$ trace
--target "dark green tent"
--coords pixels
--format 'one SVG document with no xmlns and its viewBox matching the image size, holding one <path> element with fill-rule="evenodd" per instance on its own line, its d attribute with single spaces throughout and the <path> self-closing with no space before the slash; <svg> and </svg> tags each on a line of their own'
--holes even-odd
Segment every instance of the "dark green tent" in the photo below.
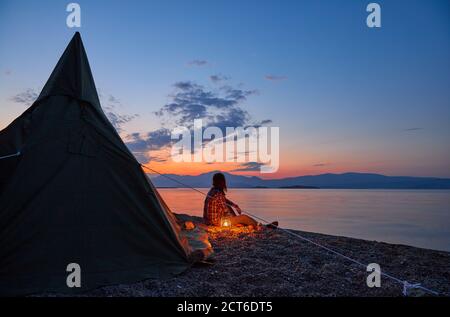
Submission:
<svg viewBox="0 0 450 317">
<path fill-rule="evenodd" d="M 0 295 L 16 295 L 40 292 L 77 292 L 105 285 L 136 281 L 148 278 L 162 278 L 181 272 L 189 267 L 191 251 L 187 241 L 180 237 L 180 229 L 174 217 L 161 198 L 102 110 L 80 34 L 76 33 L 63 54 L 38 98 L 32 106 L 0 133 L 0 184 Z M 69 274 L 66 270 L 68 263 L 78 263 L 81 268 L 81 288 L 67 288 L 66 279 Z"/>
</svg>

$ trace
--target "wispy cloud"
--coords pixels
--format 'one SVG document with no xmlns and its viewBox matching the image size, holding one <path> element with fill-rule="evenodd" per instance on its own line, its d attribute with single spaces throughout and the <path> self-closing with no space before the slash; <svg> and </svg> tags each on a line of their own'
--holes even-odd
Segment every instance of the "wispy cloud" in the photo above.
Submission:
<svg viewBox="0 0 450 317">
<path fill-rule="evenodd" d="M 108 102 L 116 105 L 122 105 L 119 99 L 114 96 L 110 94 L 108 97 Z"/>
<path fill-rule="evenodd" d="M 194 119 L 203 119 L 206 125 L 212 125 L 221 127 L 232 126 L 244 126 L 249 123 L 250 117 L 247 111 L 242 108 L 241 104 L 246 101 L 248 97 L 257 93 L 257 90 L 246 90 L 226 85 L 222 86 L 216 90 L 211 90 L 207 89 L 203 86 L 191 81 L 183 81 L 174 84 L 175 92 L 169 96 L 172 101 L 165 105 L 159 110 L 155 114 L 160 117 L 168 116 L 175 119 L 177 125 L 192 127 Z"/>
<path fill-rule="evenodd" d="M 208 61 L 204 60 L 197 59 L 190 61 L 188 63 L 189 66 L 205 66 L 209 64 Z"/>
<path fill-rule="evenodd" d="M 230 79 L 230 77 L 219 74 L 215 74 L 217 75 L 212 75 L 209 77 L 212 82 L 217 84 L 218 83 L 222 83 L 220 82 L 226 81 Z"/>
<path fill-rule="evenodd" d="M 101 103 L 103 105 L 103 109 L 106 115 L 112 124 L 119 133 L 124 131 L 123 130 L 122 126 L 140 116 L 137 114 L 125 114 L 120 112 L 118 108 L 123 108 L 121 101 L 110 93 L 107 97 L 100 95 Z"/>
<path fill-rule="evenodd" d="M 264 119 L 266 120 L 262 120 L 258 122 L 253 123 L 252 126 L 253 126 L 257 128 L 263 126 L 268 125 L 274 122 L 272 121 L 274 120 L 268 119 Z"/>
<path fill-rule="evenodd" d="M 192 136 L 193 124 L 194 119 L 202 119 L 204 128 L 212 126 L 219 127 L 225 134 L 225 127 L 232 127 L 260 126 L 271 123 L 273 120 L 267 119 L 256 122 L 253 121 L 250 114 L 243 107 L 244 103 L 249 97 L 258 93 L 256 90 L 250 90 L 242 88 L 242 85 L 237 86 L 223 85 L 211 89 L 192 81 L 182 81 L 174 83 L 173 87 L 174 91 L 169 96 L 169 102 L 156 111 L 155 115 L 161 119 L 162 127 L 146 134 L 133 133 L 126 136 L 126 143 L 129 148 L 135 155 L 139 161 L 144 162 L 152 159 L 162 161 L 169 159 L 169 157 L 160 157 L 155 158 L 149 155 L 150 151 L 166 152 L 168 148 L 177 140 L 171 140 L 171 128 L 178 126 L 183 126 L 191 130 Z M 242 167 L 247 169 L 252 167 L 251 165 Z"/>
<path fill-rule="evenodd" d="M 260 171 L 261 166 L 262 166 L 266 165 L 264 163 L 254 162 L 249 162 L 245 163 L 242 163 L 240 166 L 242 167 L 232 170 L 234 172 L 239 172 L 256 171 Z"/>
<path fill-rule="evenodd" d="M 402 130 L 405 131 L 417 131 L 422 130 L 425 128 L 417 127 L 411 127 L 413 128 L 409 128 Z"/>
<path fill-rule="evenodd" d="M 325 163 L 316 163 L 318 164 L 313 164 L 314 167 L 322 167 L 330 165 L 331 164 Z"/>
<path fill-rule="evenodd" d="M 8 69 L 4 71 L 4 75 L 8 76 L 12 75 L 12 71 Z"/>
<path fill-rule="evenodd" d="M 171 131 L 165 128 L 161 128 L 147 133 L 143 136 L 141 134 L 135 133 L 129 135 L 130 141 L 127 141 L 127 144 L 131 150 L 136 151 L 141 151 L 158 150 L 171 143 L 172 142 L 171 137 Z"/>
<path fill-rule="evenodd" d="M 265 79 L 271 81 L 280 81 L 287 80 L 288 78 L 287 76 L 283 76 L 270 74 L 265 76 Z"/>
<path fill-rule="evenodd" d="M 39 95 L 34 89 L 28 88 L 28 89 L 11 97 L 11 100 L 19 104 L 26 105 L 24 106 L 29 106 L 37 99 Z"/>
<path fill-rule="evenodd" d="M 156 157 L 150 156 L 150 151 L 155 150 L 159 150 L 164 148 L 170 145 L 174 142 L 171 138 L 171 131 L 165 128 L 161 128 L 142 135 L 138 133 L 133 133 L 126 136 L 126 144 L 129 149 L 135 156 L 138 161 L 142 163 L 148 162 L 149 160 L 153 160 L 161 162 L 167 159 L 160 157 Z"/>
<path fill-rule="evenodd" d="M 111 111 L 106 111 L 105 113 L 108 118 L 114 127 L 119 133 L 123 131 L 122 126 L 127 123 L 139 116 L 138 114 L 130 115 L 125 114 L 121 114 Z"/>
</svg>

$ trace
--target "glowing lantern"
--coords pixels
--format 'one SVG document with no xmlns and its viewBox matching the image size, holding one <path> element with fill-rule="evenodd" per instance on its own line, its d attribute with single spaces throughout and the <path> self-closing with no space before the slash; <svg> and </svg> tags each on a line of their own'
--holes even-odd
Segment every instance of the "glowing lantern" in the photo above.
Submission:
<svg viewBox="0 0 450 317">
<path fill-rule="evenodd" d="M 231 223 L 229 219 L 228 218 L 224 218 L 222 221 L 222 225 L 223 227 L 227 227 L 227 228 L 231 227 Z"/>
</svg>

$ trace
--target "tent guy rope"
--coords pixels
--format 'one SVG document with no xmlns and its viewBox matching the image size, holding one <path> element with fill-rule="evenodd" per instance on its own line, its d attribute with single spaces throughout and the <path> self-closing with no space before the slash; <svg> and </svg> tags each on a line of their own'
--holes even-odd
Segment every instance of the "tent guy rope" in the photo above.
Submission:
<svg viewBox="0 0 450 317">
<path fill-rule="evenodd" d="M 18 156 L 22 153 L 19 151 L 16 153 L 3 156 L 0 156 L 0 160 L 9 158 Z"/>
<path fill-rule="evenodd" d="M 341 257 L 345 259 L 366 269 L 368 265 L 363 263 L 344 254 L 316 242 L 288 229 L 278 227 L 278 229 L 292 236 L 302 240 L 308 242 L 333 254 Z M 402 285 L 402 292 L 403 296 L 408 296 L 409 289 L 420 289 L 431 294 L 438 296 L 439 294 L 438 292 L 423 286 L 419 283 L 410 283 L 406 281 L 384 272 L 378 271 L 378 273 L 387 278 Z M 174 178 L 159 172 L 142 164 L 139 164 L 144 168 L 152 172 L 164 177 L 185 187 L 193 190 L 201 194 L 206 197 L 208 197 L 208 194 L 204 192 L 186 184 Z M 263 222 L 268 224 L 271 223 L 267 220 L 251 213 L 247 211 L 242 211 L 242 212 Z"/>
</svg>

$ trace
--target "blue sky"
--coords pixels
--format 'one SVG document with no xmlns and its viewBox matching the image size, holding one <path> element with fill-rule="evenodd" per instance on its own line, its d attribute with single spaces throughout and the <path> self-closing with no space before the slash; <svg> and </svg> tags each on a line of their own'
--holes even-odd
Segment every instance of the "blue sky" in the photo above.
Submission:
<svg viewBox="0 0 450 317">
<path fill-rule="evenodd" d="M 176 83 L 188 82 L 201 86 L 201 91 L 220 96 L 222 85 L 249 94 L 235 102 L 234 115 L 238 108 L 248 114 L 247 124 L 272 119 L 271 125 L 279 126 L 281 134 L 281 167 L 278 176 L 354 171 L 366 171 L 393 175 L 450 176 L 450 1 L 405 0 L 377 1 L 382 7 L 382 29 L 370 29 L 365 25 L 367 1 L 312 1 L 191 1 L 78 1 L 82 10 L 82 25 L 80 29 L 97 86 L 103 97 L 103 106 L 109 106 L 125 119 L 120 128 L 123 136 L 139 133 L 140 142 L 151 137 L 148 133 L 159 129 L 170 116 L 158 117 L 154 113 L 173 101 L 177 92 Z M 67 28 L 65 22 L 67 1 L 16 1 L 0 0 L 0 128 L 4 127 L 27 107 L 26 103 L 15 102 L 14 97 L 30 89 L 39 92 L 75 30 Z M 213 74 L 224 79 L 219 82 L 211 81 Z"/>
</svg>

